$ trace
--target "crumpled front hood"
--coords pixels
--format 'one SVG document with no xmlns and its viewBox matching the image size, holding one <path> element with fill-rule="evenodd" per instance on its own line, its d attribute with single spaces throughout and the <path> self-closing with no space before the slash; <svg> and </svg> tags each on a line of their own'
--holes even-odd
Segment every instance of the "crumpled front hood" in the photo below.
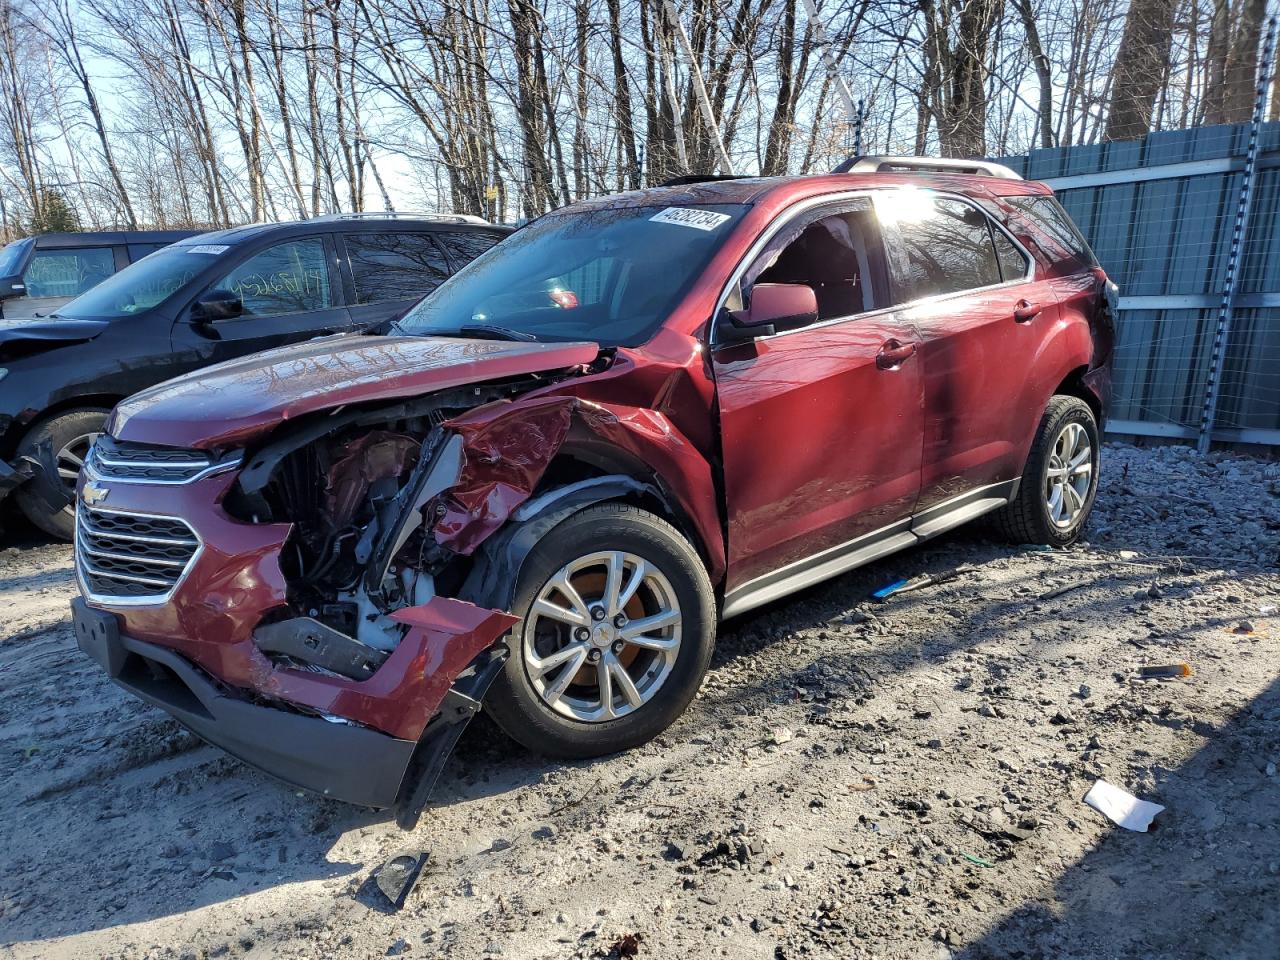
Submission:
<svg viewBox="0 0 1280 960">
<path fill-rule="evenodd" d="M 357 335 L 325 338 L 260 353 L 184 375 L 134 395 L 117 406 L 106 426 L 109 433 L 120 440 L 195 448 L 236 446 L 282 421 L 342 405 L 407 397 L 489 380 L 566 368 L 593 361 L 600 348 L 592 343 L 531 343 L 435 337 L 390 337 Z"/>
</svg>

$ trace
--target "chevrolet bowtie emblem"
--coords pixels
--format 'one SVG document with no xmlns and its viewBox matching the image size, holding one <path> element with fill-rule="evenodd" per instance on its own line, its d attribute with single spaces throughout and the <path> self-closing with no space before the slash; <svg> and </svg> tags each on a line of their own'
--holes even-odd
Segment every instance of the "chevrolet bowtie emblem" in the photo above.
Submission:
<svg viewBox="0 0 1280 960">
<path fill-rule="evenodd" d="M 92 506 L 97 504 L 106 499 L 109 494 L 109 489 L 91 482 L 87 482 L 82 489 L 82 498 L 85 503 Z"/>
</svg>

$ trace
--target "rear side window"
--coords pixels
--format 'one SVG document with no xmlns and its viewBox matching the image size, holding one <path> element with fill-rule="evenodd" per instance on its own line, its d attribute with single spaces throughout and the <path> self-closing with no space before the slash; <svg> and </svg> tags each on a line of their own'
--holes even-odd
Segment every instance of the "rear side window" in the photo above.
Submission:
<svg viewBox="0 0 1280 960">
<path fill-rule="evenodd" d="M 224 277 L 214 288 L 231 290 L 242 298 L 245 316 L 269 316 L 325 309 L 334 306 L 323 242 L 319 237 L 278 244 L 258 253 Z"/>
<path fill-rule="evenodd" d="M 458 270 L 463 266 L 497 244 L 502 238 L 493 234 L 478 232 L 444 232 L 436 234 L 437 239 L 446 247 Z"/>
<path fill-rule="evenodd" d="M 135 262 L 156 251 L 163 248 L 168 245 L 164 243 L 132 243 L 127 246 L 129 255 L 129 259 L 131 263 Z"/>
<path fill-rule="evenodd" d="M 448 266 L 443 253 L 429 234 L 421 233 L 386 232 L 380 233 L 345 235 L 345 242 L 355 289 L 355 304 L 366 304 L 396 300 L 418 299 L 433 290 L 448 276 Z"/>
<path fill-rule="evenodd" d="M 1028 257 L 1000 230 L 992 227 L 991 231 L 994 241 L 1002 279 L 1006 283 L 1022 279 L 1027 276 L 1029 266 Z"/>
<path fill-rule="evenodd" d="M 881 220 L 897 237 L 897 250 L 893 259 L 897 302 L 904 302 L 1000 284 L 1001 272 L 987 217 L 977 209 L 960 201 L 913 190 L 894 190 L 876 196 L 877 212 Z"/>
<path fill-rule="evenodd" d="M 1047 196 L 1016 196 L 1001 198 L 1016 209 L 1037 228 L 1047 234 L 1073 256 L 1091 265 L 1096 265 L 1097 261 L 1083 236 L 1057 200 Z"/>
<path fill-rule="evenodd" d="M 92 247 L 80 249 L 36 250 L 23 274 L 27 297 L 76 297 L 92 288 L 115 273 L 114 253 L 111 247 Z"/>
<path fill-rule="evenodd" d="M 827 207 L 798 218 L 772 239 L 743 277 L 742 287 L 747 290 L 756 283 L 802 284 L 813 288 L 818 306 L 819 321 L 834 320 L 887 307 L 890 303 L 884 271 L 879 229 L 869 199 L 858 199 L 835 208 Z"/>
</svg>

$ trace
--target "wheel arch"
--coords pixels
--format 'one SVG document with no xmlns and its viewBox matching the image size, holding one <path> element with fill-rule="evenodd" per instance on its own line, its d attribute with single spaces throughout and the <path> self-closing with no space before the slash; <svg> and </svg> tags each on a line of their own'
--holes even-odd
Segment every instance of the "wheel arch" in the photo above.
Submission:
<svg viewBox="0 0 1280 960">
<path fill-rule="evenodd" d="M 108 394 L 89 394 L 66 397 L 48 405 L 32 416 L 14 424 L 14 428 L 4 440 L 3 455 L 7 457 L 13 456 L 21 444 L 32 431 L 48 421 L 68 412 L 81 409 L 102 409 L 108 412 L 124 398 L 116 395 Z"/>
<path fill-rule="evenodd" d="M 659 516 L 675 527 L 694 549 L 709 574 L 713 569 L 711 547 L 700 533 L 697 525 L 659 473 L 634 454 L 613 444 L 591 437 L 575 437 L 571 436 L 552 460 L 534 496 L 551 487 L 611 476 L 632 478 L 643 485 L 641 489 L 629 491 L 618 490 L 616 494 L 593 502 L 602 502 L 606 499 L 626 502 Z"/>
<path fill-rule="evenodd" d="M 1086 365 L 1081 365 L 1071 370 L 1061 381 L 1053 391 L 1053 396 L 1060 395 L 1072 396 L 1082 400 L 1088 405 L 1093 413 L 1101 431 L 1104 410 L 1101 398 L 1094 391 L 1089 385 L 1086 378 L 1090 368 Z"/>
<path fill-rule="evenodd" d="M 506 523 L 483 543 L 474 556 L 474 560 L 457 596 L 487 607 L 508 609 L 513 601 L 513 591 L 526 558 L 537 543 L 555 527 L 586 508 L 609 502 L 627 503 L 652 514 L 672 525 L 691 547 L 709 576 L 711 568 L 706 545 L 698 535 L 696 526 L 654 473 L 623 451 L 586 448 L 568 443 L 555 456 L 531 496 L 512 512 Z"/>
</svg>

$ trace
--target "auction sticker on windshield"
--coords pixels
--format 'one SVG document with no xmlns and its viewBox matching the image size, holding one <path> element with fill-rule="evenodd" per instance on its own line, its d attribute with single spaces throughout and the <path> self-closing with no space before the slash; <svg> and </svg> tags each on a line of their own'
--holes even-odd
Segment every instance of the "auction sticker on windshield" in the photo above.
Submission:
<svg viewBox="0 0 1280 960">
<path fill-rule="evenodd" d="M 719 225 L 732 218 L 728 215 L 699 209 L 669 207 L 650 218 L 650 222 L 668 223 L 692 228 L 704 231 L 710 231 L 716 229 Z"/>
<path fill-rule="evenodd" d="M 226 245 L 194 245 L 189 247 L 187 252 L 194 254 L 219 255 L 230 248 Z"/>
</svg>

